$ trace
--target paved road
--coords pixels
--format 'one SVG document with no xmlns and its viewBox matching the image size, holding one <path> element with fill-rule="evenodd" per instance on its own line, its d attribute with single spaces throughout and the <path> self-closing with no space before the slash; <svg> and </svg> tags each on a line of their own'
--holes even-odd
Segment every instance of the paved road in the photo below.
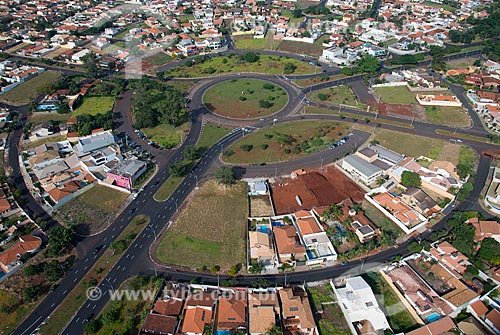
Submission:
<svg viewBox="0 0 500 335">
<path fill-rule="evenodd" d="M 80 257 L 72 270 L 68 273 L 54 292 L 48 294 L 46 298 L 13 334 L 25 334 L 33 332 L 78 282 L 101 254 L 103 249 L 96 256 L 89 252 L 96 246 L 108 245 L 137 214 L 145 214 L 151 218 L 151 222 L 127 251 L 99 287 L 103 289 L 111 288 L 115 289 L 127 278 L 135 274 L 153 274 L 157 271 L 160 275 L 179 280 L 188 280 L 200 277 L 206 282 L 215 283 L 217 279 L 214 275 L 174 271 L 165 267 L 157 268 L 148 258 L 148 247 L 163 228 L 168 227 L 170 220 L 186 197 L 207 172 L 222 150 L 243 135 L 242 131 L 238 130 L 224 138 L 204 155 L 191 173 L 167 201 L 160 203 L 153 201 L 154 187 L 150 186 L 119 216 L 105 232 L 96 236 L 85 238 L 79 247 Z M 150 184 L 160 183 L 168 177 L 168 165 L 181 158 L 186 145 L 195 143 L 202 127 L 201 116 L 208 111 L 200 103 L 205 88 L 215 83 L 209 82 L 195 93 L 190 104 L 192 126 L 191 131 L 183 145 L 177 151 L 157 153 L 160 168 Z M 331 159 L 344 153 L 333 150 L 312 155 L 311 159 L 261 167 L 245 167 L 245 173 L 250 176 L 276 173 L 276 168 L 285 171 L 293 166 L 294 169 L 322 159 Z M 279 123 L 294 119 L 286 116 L 296 110 L 303 98 L 303 91 L 277 77 L 256 74 L 251 76 L 279 83 L 286 89 L 290 96 L 290 103 L 279 115 Z M 287 276 L 287 282 L 301 282 L 305 280 L 315 280 L 334 277 L 360 264 L 355 262 L 347 266 L 339 266 L 311 271 L 306 273 L 295 273 Z M 93 313 L 97 314 L 110 296 L 106 296 L 96 302 L 87 301 L 72 320 L 64 334 L 82 334 L 82 323 L 84 318 Z M 480 163 L 473 193 L 470 201 L 459 204 L 458 209 L 466 209 L 472 207 L 486 178 L 489 161 L 486 157 L 482 157 Z M 404 130 L 412 134 L 437 138 L 448 139 L 448 137 L 436 134 L 435 129 L 448 129 L 444 127 L 425 123 L 414 122 L 415 129 Z M 366 258 L 367 262 L 379 262 L 392 255 L 406 252 L 405 245 Z M 497 148 L 488 144 L 470 141 L 463 141 L 479 152 Z M 339 120 L 339 116 L 331 115 L 316 116 L 314 115 L 298 116 L 294 118 Z M 116 104 L 119 110 L 128 108 L 128 100 L 132 93 L 128 93 Z M 130 132 L 130 120 L 119 118 L 120 128 Z M 35 213 L 39 212 L 35 201 L 28 198 L 28 209 Z M 282 283 L 286 278 L 281 275 L 265 277 L 273 282 Z M 256 123 L 258 128 L 271 124 L 271 116 Z M 252 276 L 240 279 L 241 284 L 246 284 L 258 277 Z M 355 132 L 353 140 L 365 138 L 367 133 Z M 17 156 L 18 148 L 11 143 L 9 150 Z M 383 124 L 381 127 L 400 131 L 403 129 Z M 348 111 L 362 116 L 369 115 L 354 109 Z M 456 131 L 462 133 L 478 133 L 474 129 Z M 20 136 L 20 131 L 13 133 L 13 138 Z M 21 188 L 24 182 L 15 178 Z M 443 221 L 435 227 L 445 226 Z M 134 210 L 133 215 L 129 214 L 130 209 Z M 12 167 L 16 166 L 12 160 Z M 122 116 L 127 114 L 122 111 Z"/>
</svg>

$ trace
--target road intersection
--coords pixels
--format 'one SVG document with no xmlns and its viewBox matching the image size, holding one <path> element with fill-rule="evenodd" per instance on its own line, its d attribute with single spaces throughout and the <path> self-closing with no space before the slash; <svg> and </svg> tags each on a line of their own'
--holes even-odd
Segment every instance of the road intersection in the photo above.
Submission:
<svg viewBox="0 0 500 335">
<path fill-rule="evenodd" d="M 189 103 L 191 130 L 183 144 L 176 150 L 154 152 L 158 169 L 145 191 L 122 212 L 105 232 L 91 237 L 79 237 L 76 242 L 79 258 L 72 269 L 62 280 L 54 292 L 49 293 L 32 313 L 13 334 L 20 335 L 31 334 L 46 320 L 65 297 L 80 281 L 102 253 L 104 248 L 95 254 L 91 251 L 97 246 L 108 246 L 137 214 L 150 216 L 150 222 L 126 251 L 99 286 L 104 295 L 97 301 L 87 300 L 69 322 L 62 334 L 83 334 L 83 322 L 90 315 L 97 315 L 109 300 L 108 290 L 115 290 L 128 278 L 135 275 L 159 275 L 173 280 L 186 281 L 197 279 L 213 284 L 225 277 L 155 264 L 151 258 L 149 247 L 161 232 L 168 228 L 185 199 L 208 173 L 213 164 L 220 164 L 219 157 L 222 151 L 244 135 L 245 131 L 240 127 L 220 140 L 205 153 L 166 202 L 157 202 L 152 198 L 157 189 L 153 185 L 162 183 L 169 175 L 168 166 L 177 160 L 181 160 L 185 146 L 195 144 L 202 130 L 204 116 L 210 115 L 212 122 L 228 122 L 226 118 L 214 117 L 202 103 L 203 94 L 208 88 L 222 81 L 245 77 L 266 80 L 282 86 L 289 95 L 288 104 L 280 111 L 266 118 L 251 120 L 251 126 L 258 128 L 269 126 L 276 122 L 287 122 L 297 120 L 341 120 L 340 115 L 302 115 L 294 113 L 298 107 L 307 103 L 313 106 L 332 109 L 338 108 L 306 100 L 305 93 L 324 88 L 359 81 L 362 77 L 356 76 L 319 84 L 309 88 L 299 88 L 290 82 L 290 77 L 260 74 L 244 74 L 240 73 L 204 78 L 190 95 L 192 99 Z M 284 174 L 301 167 L 320 166 L 342 157 L 351 149 L 361 145 L 368 137 L 368 133 L 356 130 L 347 144 L 332 150 L 326 150 L 296 160 L 262 166 L 241 166 L 240 171 L 246 176 L 271 176 Z M 360 267 L 362 261 L 354 261 L 348 264 L 285 275 L 241 276 L 237 278 L 239 285 L 247 285 L 262 277 L 275 284 L 294 283 L 336 277 Z M 9 147 L 9 162 L 14 170 L 13 180 L 17 187 L 22 190 L 27 199 L 26 208 L 30 214 L 51 221 L 32 197 L 26 194 L 27 190 L 19 173 L 18 144 L 23 130 L 17 129 L 10 138 Z M 412 122 L 413 128 L 403 128 L 384 123 L 383 120 L 394 120 L 410 124 L 411 120 L 387 116 L 378 116 L 381 128 L 400 131 L 422 136 L 449 140 L 449 136 L 439 135 L 436 130 L 454 130 L 454 128 L 417 121 Z M 457 210 L 478 209 L 476 203 L 489 171 L 489 159 L 482 154 L 470 200 L 457 205 Z M 116 105 L 116 110 L 120 111 L 118 121 L 119 129 L 133 136 L 129 107 L 133 92 L 127 91 Z M 367 257 L 364 262 L 383 263 L 392 256 L 406 252 L 407 242 L 398 246 Z M 486 136 L 486 132 L 474 116 L 475 112 L 466 105 L 474 123 L 470 129 L 456 129 L 456 134 Z M 479 153 L 489 150 L 497 150 L 496 146 L 482 142 L 462 140 Z M 375 115 L 346 106 L 345 111 L 357 115 L 361 118 Z M 433 229 L 443 229 L 445 220 L 441 220 Z M 20 110 L 24 122 L 26 108 Z M 313 78 L 315 74 L 301 77 Z M 130 209 L 134 209 L 133 215 L 128 213 Z M 332 73 L 339 70 L 327 69 Z M 246 120 L 242 127 L 249 125 Z"/>
</svg>

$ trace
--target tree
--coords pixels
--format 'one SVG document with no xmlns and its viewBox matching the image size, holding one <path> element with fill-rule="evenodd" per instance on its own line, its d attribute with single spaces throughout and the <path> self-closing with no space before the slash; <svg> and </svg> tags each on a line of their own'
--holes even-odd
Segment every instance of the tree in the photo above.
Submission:
<svg viewBox="0 0 500 335">
<path fill-rule="evenodd" d="M 328 95 L 324 93 L 318 93 L 318 95 L 317 95 L 320 100 L 322 101 L 326 101 L 328 99 Z"/>
<path fill-rule="evenodd" d="M 175 177 L 182 177 L 186 175 L 188 171 L 188 164 L 183 160 L 184 161 L 177 160 L 169 166 L 169 173 Z"/>
<path fill-rule="evenodd" d="M 260 58 L 258 54 L 251 52 L 244 54 L 243 59 L 248 62 L 253 63 L 257 62 Z"/>
<path fill-rule="evenodd" d="M 500 265 L 500 244 L 495 239 L 491 238 L 485 238 L 481 243 L 481 247 L 477 253 L 477 257 L 488 262 L 489 263 L 494 266 Z"/>
<path fill-rule="evenodd" d="M 217 169 L 215 175 L 217 180 L 220 184 L 227 185 L 232 185 L 234 184 L 236 180 L 232 168 L 226 166 L 222 166 Z"/>
<path fill-rule="evenodd" d="M 270 328 L 269 329 L 266 333 L 266 335 L 283 335 L 283 332 L 280 326 L 275 325 Z"/>
<path fill-rule="evenodd" d="M 285 63 L 283 72 L 285 73 L 283 74 L 290 74 L 294 72 L 297 68 L 297 66 L 291 62 L 286 62 L 288 63 Z"/>
<path fill-rule="evenodd" d="M 267 109 L 273 106 L 273 103 L 269 102 L 270 101 L 264 100 L 263 99 L 259 101 L 259 105 L 261 108 L 265 108 Z"/>
<path fill-rule="evenodd" d="M 50 255 L 54 256 L 59 254 L 62 250 L 68 247 L 73 239 L 74 233 L 73 227 L 68 228 L 59 226 L 51 230 L 48 237 L 49 245 L 48 251 Z"/>
<path fill-rule="evenodd" d="M 253 145 L 249 144 L 244 144 L 239 147 L 243 150 L 243 151 L 248 152 L 252 150 L 253 149 Z"/>
<path fill-rule="evenodd" d="M 97 333 L 101 327 L 101 325 L 98 319 L 92 319 L 94 320 L 90 320 L 86 325 L 85 323 L 84 327 L 83 327 L 86 334 L 92 335 Z"/>
<path fill-rule="evenodd" d="M 119 254 L 123 253 L 127 248 L 127 244 L 125 240 L 117 240 L 119 241 L 115 241 L 110 244 L 110 248 L 115 252 L 113 253 Z"/>
<path fill-rule="evenodd" d="M 184 157 L 188 160 L 195 160 L 199 158 L 200 158 L 201 154 L 200 149 L 196 147 L 193 145 L 189 145 L 185 147 L 184 152 Z"/>
<path fill-rule="evenodd" d="M 40 286 L 34 285 L 36 286 L 30 286 L 25 289 L 24 289 L 23 293 L 24 295 L 24 299 L 29 302 L 31 302 L 35 300 L 38 296 L 40 292 Z"/>
<path fill-rule="evenodd" d="M 378 59 L 374 57 L 367 54 L 366 54 L 357 62 L 357 66 L 359 70 L 359 72 L 363 72 L 368 73 L 375 74 L 378 70 L 380 66 L 380 63 Z"/>
<path fill-rule="evenodd" d="M 41 266 L 37 265 L 29 265 L 25 267 L 24 270 L 25 275 L 30 276 L 41 273 L 43 270 L 43 268 Z"/>
<path fill-rule="evenodd" d="M 403 171 L 401 179 L 401 182 L 404 186 L 409 187 L 417 187 L 417 188 L 421 186 L 421 181 L 420 176 L 418 173 L 411 171 Z"/>
<path fill-rule="evenodd" d="M 229 270 L 228 271 L 228 275 L 232 277 L 236 276 L 239 271 L 238 267 L 236 266 L 231 266 Z"/>
<path fill-rule="evenodd" d="M 91 52 L 81 58 L 81 60 L 82 60 L 88 76 L 92 78 L 97 78 L 99 74 L 99 69 L 97 65 L 97 55 L 93 52 Z"/>
<path fill-rule="evenodd" d="M 51 281 L 56 281 L 63 277 L 64 273 L 63 268 L 62 270 L 61 266 L 57 260 L 53 260 L 50 262 L 45 264 L 44 269 L 46 275 L 50 282 Z"/>
<path fill-rule="evenodd" d="M 422 246 L 418 245 L 420 244 L 416 242 L 412 242 L 407 246 L 408 250 L 412 253 L 417 253 L 421 251 L 422 250 Z"/>
</svg>

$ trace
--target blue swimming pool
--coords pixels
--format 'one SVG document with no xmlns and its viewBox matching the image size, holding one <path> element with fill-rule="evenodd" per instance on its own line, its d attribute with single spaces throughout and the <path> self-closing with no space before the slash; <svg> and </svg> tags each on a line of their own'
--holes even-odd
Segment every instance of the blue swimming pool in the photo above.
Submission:
<svg viewBox="0 0 500 335">
<path fill-rule="evenodd" d="M 277 221 L 272 221 L 272 226 L 282 226 L 285 225 L 281 222 Z"/>
<path fill-rule="evenodd" d="M 216 335 L 230 335 L 233 333 L 229 330 L 218 330 L 213 333 Z"/>
<path fill-rule="evenodd" d="M 315 254 L 311 251 L 307 250 L 306 252 L 308 257 L 308 259 L 313 259 L 317 258 Z"/>
<path fill-rule="evenodd" d="M 267 226 L 266 226 L 260 225 L 262 226 L 257 226 L 257 231 L 260 232 L 264 233 L 269 234 L 270 230 L 271 229 Z"/>
<path fill-rule="evenodd" d="M 435 313 L 432 314 L 426 317 L 426 319 L 429 323 L 432 322 L 439 320 L 440 318 L 439 314 Z"/>
</svg>

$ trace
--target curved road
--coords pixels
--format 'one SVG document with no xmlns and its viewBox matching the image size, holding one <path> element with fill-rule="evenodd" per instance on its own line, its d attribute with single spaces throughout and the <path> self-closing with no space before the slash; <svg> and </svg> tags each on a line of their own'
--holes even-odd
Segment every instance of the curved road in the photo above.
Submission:
<svg viewBox="0 0 500 335">
<path fill-rule="evenodd" d="M 190 173 L 167 201 L 161 203 L 154 201 L 153 194 L 157 191 L 153 186 L 158 180 L 159 184 L 169 176 L 168 165 L 182 157 L 185 146 L 196 143 L 202 127 L 202 115 L 207 112 L 201 101 L 204 90 L 218 80 L 225 80 L 244 76 L 228 75 L 223 78 L 213 78 L 206 83 L 202 83 L 195 91 L 189 106 L 191 111 L 191 131 L 182 146 L 177 150 L 166 153 L 156 153 L 159 168 L 150 185 L 117 218 L 106 231 L 96 236 L 86 238 L 78 244 L 79 258 L 70 272 L 64 277 L 55 291 L 49 294 L 13 334 L 23 335 L 32 333 L 50 314 L 85 274 L 103 251 L 103 247 L 97 255 L 90 253 L 94 247 L 109 244 L 137 214 L 149 215 L 151 221 L 99 286 L 105 292 L 109 289 L 116 289 L 127 278 L 136 274 L 160 274 L 171 279 L 188 281 L 198 277 L 209 283 L 215 283 L 218 278 L 210 274 L 201 274 L 187 271 L 179 272 L 167 267 L 156 267 L 149 258 L 148 247 L 162 230 L 168 228 L 170 220 L 175 214 L 187 196 L 204 176 L 212 164 L 217 161 L 221 151 L 244 134 L 240 128 L 222 139 L 206 152 Z M 278 114 L 256 121 L 256 128 L 270 125 L 273 117 L 279 117 L 278 122 L 285 122 L 301 118 L 310 119 L 341 120 L 337 115 L 325 115 L 287 116 L 295 111 L 304 98 L 304 91 L 276 76 L 253 74 L 247 77 L 263 79 L 278 83 L 286 89 L 290 98 L 289 104 Z M 280 168 L 280 173 L 306 165 L 325 160 L 325 164 L 330 160 L 341 156 L 350 145 L 318 153 L 310 157 L 295 161 L 256 167 L 243 167 L 245 175 L 274 175 Z M 286 275 L 263 276 L 268 280 L 278 283 L 289 282 L 298 283 L 304 281 L 335 277 L 360 265 L 360 260 L 344 266 L 338 266 Z M 82 333 L 82 321 L 91 314 L 97 315 L 110 297 L 106 294 L 102 299 L 95 301 L 86 301 L 83 306 L 73 318 L 63 333 L 72 335 Z M 486 179 L 489 166 L 489 159 L 482 156 L 476 177 L 473 193 L 468 201 L 461 203 L 456 209 L 468 209 L 473 206 Z M 443 126 L 414 122 L 414 129 L 403 129 L 403 131 L 418 135 L 445 139 L 449 137 L 436 134 L 434 130 L 449 128 Z M 402 244 L 398 248 L 390 249 L 366 258 L 365 262 L 382 262 L 392 255 L 405 253 L 407 244 Z M 18 149 L 13 140 L 20 137 L 22 130 L 16 130 L 13 135 L 9 147 L 11 165 L 15 170 Z M 464 140 L 465 143 L 479 152 L 498 148 L 489 144 Z M 132 93 L 128 91 L 117 105 L 122 115 L 128 109 L 128 101 Z M 367 133 L 355 131 L 352 146 L 357 146 L 367 137 Z M 33 200 L 28 199 L 29 211 L 38 215 L 43 213 Z M 240 284 L 245 285 L 262 276 L 246 276 L 238 278 Z M 481 133 L 475 129 L 464 130 L 460 128 L 457 133 Z M 401 128 L 383 124 L 382 128 L 402 131 Z M 125 129 L 130 126 L 129 120 L 125 119 L 120 126 Z M 364 117 L 365 113 L 354 109 L 348 111 Z M 22 187 L 23 181 L 14 176 L 17 186 Z M 438 229 L 444 226 L 444 220 L 434 226 Z M 129 214 L 130 209 L 136 210 L 133 214 Z"/>
</svg>

